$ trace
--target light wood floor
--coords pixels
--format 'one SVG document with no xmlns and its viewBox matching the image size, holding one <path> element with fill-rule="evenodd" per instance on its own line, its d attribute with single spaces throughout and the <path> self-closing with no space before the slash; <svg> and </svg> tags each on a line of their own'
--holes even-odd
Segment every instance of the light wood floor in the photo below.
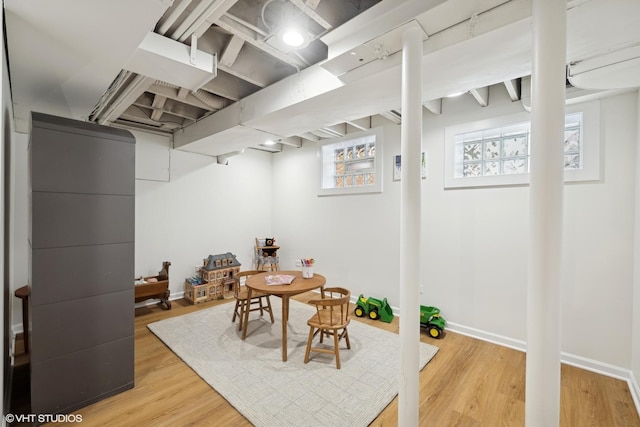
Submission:
<svg viewBox="0 0 640 427">
<path fill-rule="evenodd" d="M 173 310 L 166 311 L 154 306 L 137 309 L 135 321 L 135 388 L 77 411 L 83 418 L 82 426 L 251 426 L 249 422 L 189 368 L 145 327 L 148 323 L 206 308 L 231 301 L 216 301 L 194 306 L 182 300 L 173 301 Z M 423 341 L 439 346 L 439 352 L 420 373 L 420 426 L 438 427 L 451 426 L 524 426 L 525 357 L 524 353 L 474 339 L 447 331 L 441 340 L 434 340 L 423 334 Z M 640 420 L 625 382 L 572 367 L 562 365 L 561 427 L 640 427 Z M 376 426 L 397 426 L 397 397 L 371 425 Z M 398 329 L 398 318 L 391 323 L 375 322 L 354 318 L 397 333 Z M 295 298 L 304 302 L 311 299 L 312 294 L 304 294 Z"/>
</svg>

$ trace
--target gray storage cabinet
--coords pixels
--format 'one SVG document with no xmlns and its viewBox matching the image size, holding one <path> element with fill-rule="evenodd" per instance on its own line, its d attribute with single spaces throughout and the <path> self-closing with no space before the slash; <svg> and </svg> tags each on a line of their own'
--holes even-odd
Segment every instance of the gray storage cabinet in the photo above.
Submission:
<svg viewBox="0 0 640 427">
<path fill-rule="evenodd" d="M 29 148 L 30 176 L 30 316 L 31 413 L 67 413 L 134 387 L 134 285 L 135 157 L 135 139 L 130 132 L 89 123 L 32 112 Z"/>
</svg>

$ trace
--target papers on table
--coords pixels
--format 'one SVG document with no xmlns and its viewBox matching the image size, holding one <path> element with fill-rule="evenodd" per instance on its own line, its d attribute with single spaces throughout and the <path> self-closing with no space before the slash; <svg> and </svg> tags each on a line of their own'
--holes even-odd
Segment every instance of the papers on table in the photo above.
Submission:
<svg viewBox="0 0 640 427">
<path fill-rule="evenodd" d="M 267 285 L 286 285 L 291 284 L 296 277 L 297 276 L 291 275 L 287 275 L 277 274 L 275 275 L 268 275 L 265 277 L 265 281 Z"/>
</svg>

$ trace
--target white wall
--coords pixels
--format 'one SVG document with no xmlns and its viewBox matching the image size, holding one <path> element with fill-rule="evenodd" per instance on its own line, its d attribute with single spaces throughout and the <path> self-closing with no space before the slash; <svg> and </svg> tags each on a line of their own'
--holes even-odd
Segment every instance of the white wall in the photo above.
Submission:
<svg viewBox="0 0 640 427">
<path fill-rule="evenodd" d="M 573 185 L 565 186 L 565 209 L 564 224 L 565 236 L 563 328 L 562 337 L 564 351 L 630 369 L 632 310 L 634 202 L 636 102 L 634 93 L 603 99 L 600 104 L 604 163 L 603 179 L 597 184 Z"/>
<path fill-rule="evenodd" d="M 316 270 L 327 278 L 327 284 L 348 287 L 355 296 L 361 293 L 381 298 L 388 297 L 391 304 L 398 305 L 397 277 L 399 273 L 398 261 L 400 224 L 398 215 L 400 191 L 398 183 L 391 183 L 392 170 L 391 155 L 400 153 L 400 126 L 385 127 L 383 193 L 342 196 L 317 197 L 318 182 L 316 159 L 316 145 L 309 143 L 298 149 L 292 149 L 273 156 L 273 231 L 281 247 L 279 252 L 281 269 L 295 269 L 295 259 L 314 258 L 316 262 Z"/>
<path fill-rule="evenodd" d="M 633 306 L 632 345 L 632 370 L 634 377 L 632 381 L 632 385 L 636 390 L 636 395 L 639 400 L 635 403 L 640 412 L 640 171 L 640 89 L 636 94 L 637 105 L 636 112 L 636 154 L 635 159 L 636 165 L 635 186 L 636 184 L 634 217 L 635 221 L 635 234 L 634 271 Z"/>
<path fill-rule="evenodd" d="M 211 254 L 231 252 L 237 256 L 244 269 L 251 269 L 255 237 L 265 237 L 271 234 L 271 154 L 248 149 L 244 154 L 231 158 L 228 165 L 217 165 L 216 158 L 168 149 L 168 139 L 136 132 L 136 222 L 135 273 L 137 277 L 157 274 L 163 261 L 171 261 L 170 284 L 172 294 L 183 292 L 184 278 L 194 275 L 195 266 Z M 166 175 L 167 181 L 162 181 L 168 166 L 170 170 Z"/>
<path fill-rule="evenodd" d="M 523 111 L 520 102 L 512 103 L 501 86 L 492 87 L 489 106 L 481 109 L 470 96 L 445 100 L 441 117 L 425 112 L 423 147 L 427 154 L 428 174 L 422 189 L 422 283 L 425 287 L 420 303 L 439 306 L 445 318 L 453 324 L 486 332 L 520 343 L 526 339 L 526 306 L 528 227 L 528 187 L 515 187 L 443 190 L 444 128 L 450 126 Z M 633 209 L 636 102 L 633 93 L 601 100 L 601 131 L 604 168 L 601 182 L 566 185 L 565 190 L 565 284 L 562 327 L 563 351 L 627 369 L 631 363 Z M 293 268 L 293 260 L 302 256 L 317 258 L 317 270 L 327 276 L 328 283 L 347 286 L 354 293 L 388 298 L 392 306 L 398 306 L 399 237 L 399 182 L 393 182 L 391 176 L 392 156 L 400 153 L 398 125 L 385 124 L 383 193 L 372 195 L 316 197 L 316 150 L 312 145 L 274 155 L 274 190 L 273 229 L 282 246 L 283 265 Z"/>
</svg>

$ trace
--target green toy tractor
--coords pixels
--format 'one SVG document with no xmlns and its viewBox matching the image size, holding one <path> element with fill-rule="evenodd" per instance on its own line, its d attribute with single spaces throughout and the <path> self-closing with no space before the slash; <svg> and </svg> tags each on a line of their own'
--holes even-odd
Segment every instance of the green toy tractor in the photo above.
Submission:
<svg viewBox="0 0 640 427">
<path fill-rule="evenodd" d="M 444 330 L 446 324 L 446 320 L 440 316 L 440 309 L 436 307 L 430 306 L 422 306 L 421 304 L 420 309 L 420 326 L 426 328 L 429 335 L 434 338 L 440 338 Z"/>
<path fill-rule="evenodd" d="M 391 322 L 394 317 L 392 310 L 388 303 L 386 297 L 382 300 L 370 297 L 366 299 L 362 293 L 356 302 L 355 315 L 358 317 L 363 317 L 364 315 L 368 315 L 370 319 L 376 320 L 379 319 L 385 322 Z"/>
</svg>

